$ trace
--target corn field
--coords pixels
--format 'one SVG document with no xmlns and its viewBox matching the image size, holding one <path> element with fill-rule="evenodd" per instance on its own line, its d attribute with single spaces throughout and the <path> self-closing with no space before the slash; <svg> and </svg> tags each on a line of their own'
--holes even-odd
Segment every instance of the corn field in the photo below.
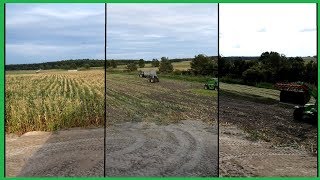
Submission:
<svg viewBox="0 0 320 180">
<path fill-rule="evenodd" d="M 6 133 L 17 133 L 21 134 L 30 131 L 51 131 L 64 128 L 79 127 L 103 126 L 104 122 L 104 70 L 93 70 L 89 71 L 69 72 L 59 71 L 61 72 L 45 72 L 37 74 L 6 74 L 6 93 L 5 97 L 6 105 L 5 114 L 6 120 Z"/>
</svg>

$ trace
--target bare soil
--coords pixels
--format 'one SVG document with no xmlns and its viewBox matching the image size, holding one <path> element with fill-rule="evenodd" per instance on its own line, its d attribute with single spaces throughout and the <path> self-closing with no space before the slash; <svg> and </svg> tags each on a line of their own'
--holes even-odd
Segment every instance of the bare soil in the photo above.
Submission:
<svg viewBox="0 0 320 180">
<path fill-rule="evenodd" d="M 200 121 L 183 121 L 179 123 L 167 125 L 156 125 L 155 123 L 139 122 L 131 122 L 116 124 L 107 128 L 106 147 L 106 176 L 218 176 L 218 170 L 217 127 L 209 125 Z M 98 129 L 74 129 L 59 131 L 54 133 L 40 132 L 29 132 L 19 137 L 11 134 L 6 136 L 6 176 L 99 176 L 103 176 L 103 151 L 104 147 L 103 136 L 103 129 Z"/>
<path fill-rule="evenodd" d="M 293 107 L 282 105 L 276 102 L 263 102 L 241 97 L 234 97 L 230 95 L 221 94 L 219 97 L 219 162 L 220 176 L 316 176 L 317 170 L 317 127 L 307 123 L 293 121 Z"/>
</svg>

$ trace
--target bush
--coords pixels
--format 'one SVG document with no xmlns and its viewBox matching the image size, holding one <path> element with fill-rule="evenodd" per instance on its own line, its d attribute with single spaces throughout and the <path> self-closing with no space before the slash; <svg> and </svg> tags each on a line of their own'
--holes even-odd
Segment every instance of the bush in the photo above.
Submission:
<svg viewBox="0 0 320 180">
<path fill-rule="evenodd" d="M 85 64 L 83 67 L 83 68 L 88 70 L 89 68 L 90 70 L 90 65 L 89 64 Z"/>
<path fill-rule="evenodd" d="M 140 68 L 146 67 L 145 66 L 145 61 L 142 59 L 140 59 L 138 63 Z"/>
<path fill-rule="evenodd" d="M 215 68 L 213 60 L 209 58 L 209 57 L 202 54 L 200 54 L 196 56 L 195 57 L 190 64 L 191 66 L 191 68 L 196 75 L 198 74 L 201 75 L 213 75 L 215 70 Z"/>
<path fill-rule="evenodd" d="M 160 73 L 169 73 L 173 72 L 173 67 L 171 63 L 168 58 L 164 57 L 162 57 L 161 60 L 159 70 Z"/>
<path fill-rule="evenodd" d="M 136 71 L 137 70 L 137 66 L 136 63 L 131 63 L 127 64 L 127 65 L 126 69 L 129 71 Z"/>
<path fill-rule="evenodd" d="M 263 75 L 261 71 L 258 66 L 254 66 L 250 68 L 243 72 L 242 75 L 244 82 L 248 83 L 249 84 L 255 84 L 262 81 L 263 79 Z"/>
<path fill-rule="evenodd" d="M 151 66 L 154 67 L 159 67 L 160 63 L 159 60 L 155 59 L 153 59 L 151 63 Z"/>
</svg>

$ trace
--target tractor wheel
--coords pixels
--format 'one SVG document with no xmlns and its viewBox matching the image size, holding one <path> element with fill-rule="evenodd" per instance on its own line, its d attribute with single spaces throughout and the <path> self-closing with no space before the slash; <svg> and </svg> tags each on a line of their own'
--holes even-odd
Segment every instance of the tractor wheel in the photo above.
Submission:
<svg viewBox="0 0 320 180">
<path fill-rule="evenodd" d="M 303 119 L 302 120 L 303 117 L 304 107 L 299 107 L 295 109 L 293 114 L 295 122 L 296 121 L 302 121 Z"/>
</svg>

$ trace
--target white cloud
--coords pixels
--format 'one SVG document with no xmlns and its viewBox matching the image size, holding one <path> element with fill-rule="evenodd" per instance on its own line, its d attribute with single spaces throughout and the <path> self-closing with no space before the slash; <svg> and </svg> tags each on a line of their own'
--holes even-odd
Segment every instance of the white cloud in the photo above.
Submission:
<svg viewBox="0 0 320 180">
<path fill-rule="evenodd" d="M 6 7 L 6 63 L 10 64 L 23 63 L 35 63 L 40 61 L 60 60 L 74 58 L 87 58 L 102 59 L 104 55 L 104 4 L 13 4 L 9 3 Z"/>
<path fill-rule="evenodd" d="M 220 53 L 226 56 L 258 56 L 265 51 L 276 51 L 284 54 L 288 56 L 311 56 L 316 54 L 316 31 L 311 30 L 316 28 L 316 4 L 220 4 Z M 234 48 L 235 42 L 239 44 L 240 48 Z"/>
<path fill-rule="evenodd" d="M 137 4 L 109 4 L 107 11 L 107 32 L 108 46 L 113 48 L 108 51 L 108 57 L 112 56 L 113 52 L 122 49 L 131 50 L 132 56 L 136 56 L 136 52 L 143 51 L 151 49 L 155 49 L 157 53 L 142 57 L 141 58 L 147 59 L 158 58 L 159 54 L 167 54 L 171 57 L 177 56 L 179 51 L 185 51 L 184 55 L 187 57 L 192 57 L 202 49 L 202 53 L 210 55 L 217 55 L 217 49 L 217 4 Z M 124 58 L 130 58 L 127 51 L 123 51 Z"/>
</svg>

